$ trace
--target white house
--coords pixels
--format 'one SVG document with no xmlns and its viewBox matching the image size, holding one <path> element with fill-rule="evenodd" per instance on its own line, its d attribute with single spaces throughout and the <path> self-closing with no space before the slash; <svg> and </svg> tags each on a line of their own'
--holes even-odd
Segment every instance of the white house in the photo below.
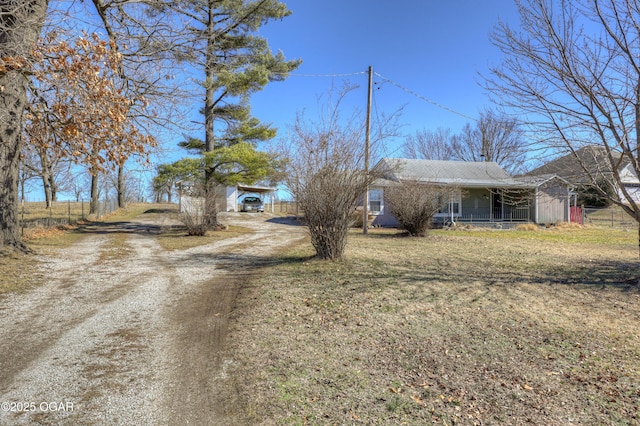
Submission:
<svg viewBox="0 0 640 426">
<path fill-rule="evenodd" d="M 554 175 L 519 178 L 510 177 L 496 162 L 472 162 L 405 159 L 393 159 L 385 158 L 376 167 L 387 171 L 385 178 L 376 181 L 369 192 L 369 212 L 374 216 L 373 225 L 394 226 L 398 223 L 389 210 L 385 208 L 384 189 L 403 180 L 422 182 L 429 185 L 453 186 L 455 194 L 436 216 L 436 221 L 488 223 L 513 222 L 553 223 L 571 220 L 572 187 L 566 180 Z"/>
</svg>

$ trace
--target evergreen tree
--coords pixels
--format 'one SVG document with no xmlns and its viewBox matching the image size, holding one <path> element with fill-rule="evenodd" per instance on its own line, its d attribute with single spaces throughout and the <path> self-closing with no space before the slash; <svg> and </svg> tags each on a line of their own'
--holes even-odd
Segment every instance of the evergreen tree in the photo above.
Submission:
<svg viewBox="0 0 640 426">
<path fill-rule="evenodd" d="M 265 39 L 256 35 L 259 28 L 272 20 L 281 19 L 291 14 L 285 4 L 275 0 L 182 0 L 173 2 L 164 6 L 183 21 L 179 27 L 185 29 L 175 34 L 175 38 L 185 40 L 175 44 L 174 52 L 178 60 L 190 63 L 202 73 L 201 87 L 204 93 L 205 103 L 202 112 L 205 120 L 205 137 L 203 151 L 210 152 L 221 146 L 229 146 L 242 141 L 254 143 L 275 137 L 275 130 L 250 115 L 249 97 L 254 93 L 261 90 L 271 81 L 282 81 L 301 64 L 300 60 L 287 61 L 282 52 L 272 53 Z"/>
</svg>

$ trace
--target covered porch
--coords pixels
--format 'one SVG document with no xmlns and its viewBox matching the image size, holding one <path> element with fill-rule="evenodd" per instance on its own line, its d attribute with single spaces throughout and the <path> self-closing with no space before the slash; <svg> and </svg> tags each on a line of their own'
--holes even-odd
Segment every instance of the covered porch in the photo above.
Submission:
<svg viewBox="0 0 640 426">
<path fill-rule="evenodd" d="M 528 222 L 534 221 L 533 214 L 533 207 L 535 196 L 535 191 L 528 189 L 482 188 L 470 188 L 462 191 L 461 204 L 458 214 L 448 217 L 449 221 L 454 222 Z"/>
</svg>

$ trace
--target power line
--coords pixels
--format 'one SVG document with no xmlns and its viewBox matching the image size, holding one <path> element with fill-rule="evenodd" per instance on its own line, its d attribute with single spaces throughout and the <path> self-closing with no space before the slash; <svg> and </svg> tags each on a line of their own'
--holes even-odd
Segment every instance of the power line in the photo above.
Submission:
<svg viewBox="0 0 640 426">
<path fill-rule="evenodd" d="M 473 121 L 477 121 L 477 119 L 465 114 L 448 107 L 419 94 L 414 91 L 407 88 L 379 74 L 380 73 L 375 73 L 376 76 L 380 78 L 385 82 L 389 83 L 406 92 L 420 99 L 437 107 L 455 114 Z"/>
<path fill-rule="evenodd" d="M 367 71 L 363 71 L 361 72 L 346 73 L 326 74 L 304 74 L 292 73 L 288 74 L 289 76 L 308 77 L 319 77 L 323 78 L 332 77 L 346 77 L 360 75 L 367 74 Z"/>
<path fill-rule="evenodd" d="M 477 123 L 478 119 L 465 114 L 446 106 L 403 86 L 396 82 L 376 72 L 372 73 L 384 82 L 388 83 L 417 98 L 422 100 L 439 108 L 473 121 Z M 361 72 L 325 74 L 305 74 L 291 73 L 287 76 L 321 78 L 348 77 L 368 74 L 368 71 L 359 71 Z"/>
</svg>

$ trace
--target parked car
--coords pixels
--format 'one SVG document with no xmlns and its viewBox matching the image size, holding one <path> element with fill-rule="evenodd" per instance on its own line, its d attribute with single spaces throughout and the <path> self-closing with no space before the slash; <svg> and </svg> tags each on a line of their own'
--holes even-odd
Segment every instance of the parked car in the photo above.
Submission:
<svg viewBox="0 0 640 426">
<path fill-rule="evenodd" d="M 244 212 L 252 212 L 250 211 L 259 212 L 264 212 L 264 205 L 261 199 L 257 197 L 253 196 L 249 196 L 244 198 L 241 211 Z"/>
</svg>

